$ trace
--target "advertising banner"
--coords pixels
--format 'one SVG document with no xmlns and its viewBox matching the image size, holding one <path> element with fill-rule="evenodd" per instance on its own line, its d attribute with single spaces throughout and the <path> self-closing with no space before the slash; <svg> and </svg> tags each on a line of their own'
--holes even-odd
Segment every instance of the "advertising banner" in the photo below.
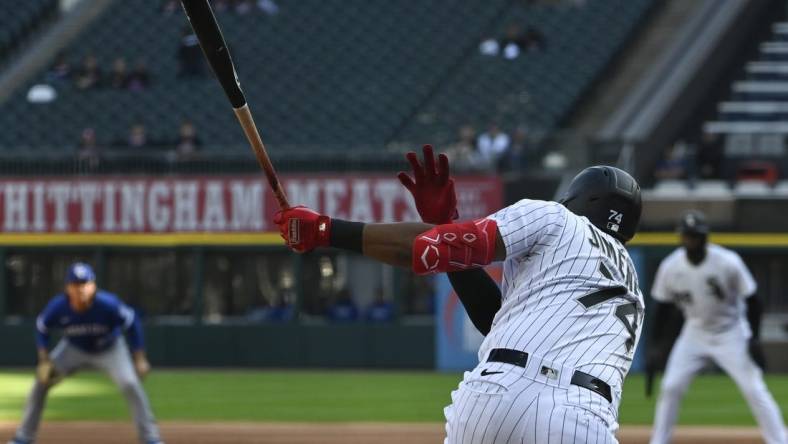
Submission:
<svg viewBox="0 0 788 444">
<path fill-rule="evenodd" d="M 276 231 L 270 219 L 278 207 L 261 174 L 245 176 L 206 176 L 142 177 L 135 176 L 75 177 L 53 179 L 5 178 L 0 181 L 0 232 L 5 233 L 246 233 Z M 411 197 L 393 175 L 363 175 L 287 175 L 282 177 L 282 182 L 292 205 L 305 205 L 333 217 L 368 222 L 388 222 L 418 219 Z M 499 209 L 502 198 L 502 185 L 496 177 L 460 177 L 455 178 L 462 219 L 468 219 L 484 216 Z"/>
</svg>

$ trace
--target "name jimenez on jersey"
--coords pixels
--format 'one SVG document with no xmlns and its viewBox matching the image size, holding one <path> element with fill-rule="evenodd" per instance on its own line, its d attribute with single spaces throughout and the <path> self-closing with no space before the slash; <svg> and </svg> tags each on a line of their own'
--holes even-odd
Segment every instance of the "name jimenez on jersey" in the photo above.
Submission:
<svg viewBox="0 0 788 444">
<path fill-rule="evenodd" d="M 515 349 L 595 375 L 615 387 L 619 387 L 631 364 L 642 326 L 644 303 L 634 265 L 624 245 L 597 228 L 586 218 L 573 213 L 558 203 L 526 199 L 493 214 L 507 249 L 502 286 L 502 307 L 496 315 L 490 332 L 479 350 L 480 360 L 493 348 Z"/>
<path fill-rule="evenodd" d="M 593 247 L 599 250 L 609 259 L 615 264 L 615 268 L 622 276 L 626 287 L 629 292 L 642 297 L 641 289 L 639 287 L 637 275 L 629 256 L 623 247 L 617 247 L 611 242 L 602 237 L 592 226 L 589 226 L 590 235 L 589 242 Z M 607 279 L 614 280 L 611 274 L 602 261 L 600 264 L 600 271 Z"/>
</svg>

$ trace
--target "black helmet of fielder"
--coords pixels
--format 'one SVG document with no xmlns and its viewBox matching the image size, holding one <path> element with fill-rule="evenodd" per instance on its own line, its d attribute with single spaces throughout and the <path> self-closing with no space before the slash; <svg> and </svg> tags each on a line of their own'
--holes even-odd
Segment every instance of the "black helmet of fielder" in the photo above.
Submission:
<svg viewBox="0 0 788 444">
<path fill-rule="evenodd" d="M 705 214 L 698 210 L 689 210 L 682 214 L 679 222 L 678 229 L 679 233 L 683 234 L 702 235 L 708 235 L 710 230 Z"/>
<path fill-rule="evenodd" d="M 559 202 L 575 214 L 587 217 L 595 226 L 623 242 L 629 241 L 636 233 L 641 215 L 642 205 L 640 187 L 635 179 L 625 171 L 611 166 L 594 166 L 581 171 L 572 181 L 563 197 Z"/>
</svg>

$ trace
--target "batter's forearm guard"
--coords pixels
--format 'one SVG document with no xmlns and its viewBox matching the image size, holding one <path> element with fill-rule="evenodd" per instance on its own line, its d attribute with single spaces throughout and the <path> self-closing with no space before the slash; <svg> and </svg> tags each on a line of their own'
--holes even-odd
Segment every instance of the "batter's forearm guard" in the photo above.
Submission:
<svg viewBox="0 0 788 444">
<path fill-rule="evenodd" d="M 413 243 L 412 252 L 412 268 L 416 274 L 432 274 L 445 272 L 458 271 L 482 267 L 492 262 L 495 252 L 497 225 L 494 220 L 485 218 L 469 222 L 439 225 L 417 236 Z"/>
</svg>

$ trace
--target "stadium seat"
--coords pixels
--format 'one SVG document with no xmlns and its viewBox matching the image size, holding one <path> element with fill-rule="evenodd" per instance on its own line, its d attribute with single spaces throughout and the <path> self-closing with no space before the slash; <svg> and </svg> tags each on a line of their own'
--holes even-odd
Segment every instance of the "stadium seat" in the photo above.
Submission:
<svg viewBox="0 0 788 444">
<path fill-rule="evenodd" d="M 418 112 L 422 119 L 416 118 L 410 120 L 400 137 L 407 139 L 426 140 L 442 143 L 450 142 L 461 125 L 472 123 L 480 132 L 493 120 L 506 130 L 523 125 L 536 132 L 548 132 L 555 129 L 613 56 L 650 5 L 649 1 L 632 1 L 604 1 L 595 3 L 593 8 L 573 8 L 536 3 L 526 7 L 520 2 L 512 2 L 505 14 L 495 22 L 491 36 L 502 36 L 506 27 L 513 23 L 538 29 L 545 35 L 546 49 L 542 52 L 525 52 L 513 61 L 479 54 L 474 45 L 473 53 L 444 86 L 437 90 L 435 98 Z"/>
<path fill-rule="evenodd" d="M 766 182 L 758 180 L 744 180 L 737 182 L 734 188 L 734 194 L 738 197 L 769 197 L 771 194 L 771 189 Z"/>
<path fill-rule="evenodd" d="M 727 198 L 731 196 L 731 192 L 730 188 L 726 182 L 719 180 L 703 180 L 696 182 L 692 192 L 693 197 L 700 199 L 706 199 Z"/>
<path fill-rule="evenodd" d="M 657 182 L 651 191 L 651 196 L 655 198 L 672 198 L 685 196 L 689 193 L 690 189 L 686 181 L 680 180 L 662 180 Z"/>
<path fill-rule="evenodd" d="M 777 182 L 774 187 L 773 189 L 773 193 L 777 196 L 783 197 L 787 197 L 788 195 L 788 181 L 784 180 L 780 180 L 782 181 Z"/>
<path fill-rule="evenodd" d="M 495 118 L 508 131 L 521 124 L 535 130 L 552 131 L 596 79 L 654 0 L 600 0 L 586 7 L 490 0 L 449 0 L 438 3 L 409 0 L 390 2 L 346 0 L 341 9 L 323 0 L 283 2 L 275 17 L 256 11 L 243 16 L 230 11 L 217 13 L 237 66 L 242 85 L 268 148 L 275 152 L 310 146 L 349 148 L 360 145 L 382 147 L 388 143 L 411 145 L 425 142 L 442 143 L 452 141 L 459 126 L 469 122 L 480 127 Z M 30 85 L 47 81 L 44 71 L 0 106 L 0 127 L 15 125 L 13 131 L 0 132 L 0 147 L 9 148 L 34 144 L 73 150 L 84 127 L 95 127 L 101 146 L 123 139 L 132 122 L 143 122 L 152 136 L 164 141 L 172 140 L 182 119 L 193 120 L 207 149 L 247 150 L 244 138 L 219 86 L 208 73 L 200 78 L 179 80 L 176 54 L 186 22 L 181 10 L 168 16 L 149 0 L 117 1 L 64 51 L 75 69 L 86 55 L 95 55 L 106 76 L 116 57 L 124 57 L 130 70 L 140 59 L 145 61 L 153 82 L 143 93 L 104 89 L 81 91 L 68 82 L 57 83 L 58 100 L 41 106 L 26 103 L 24 97 Z M 488 35 L 500 36 L 509 23 L 537 27 L 548 43 L 545 52 L 525 53 L 514 61 L 478 55 L 478 42 Z"/>
<path fill-rule="evenodd" d="M 40 23 L 48 17 L 57 13 L 58 0 L 26 0 L 21 2 L 14 2 L 10 1 L 0 2 L 0 60 L 2 60 L 9 52 L 16 45 Z"/>
</svg>

